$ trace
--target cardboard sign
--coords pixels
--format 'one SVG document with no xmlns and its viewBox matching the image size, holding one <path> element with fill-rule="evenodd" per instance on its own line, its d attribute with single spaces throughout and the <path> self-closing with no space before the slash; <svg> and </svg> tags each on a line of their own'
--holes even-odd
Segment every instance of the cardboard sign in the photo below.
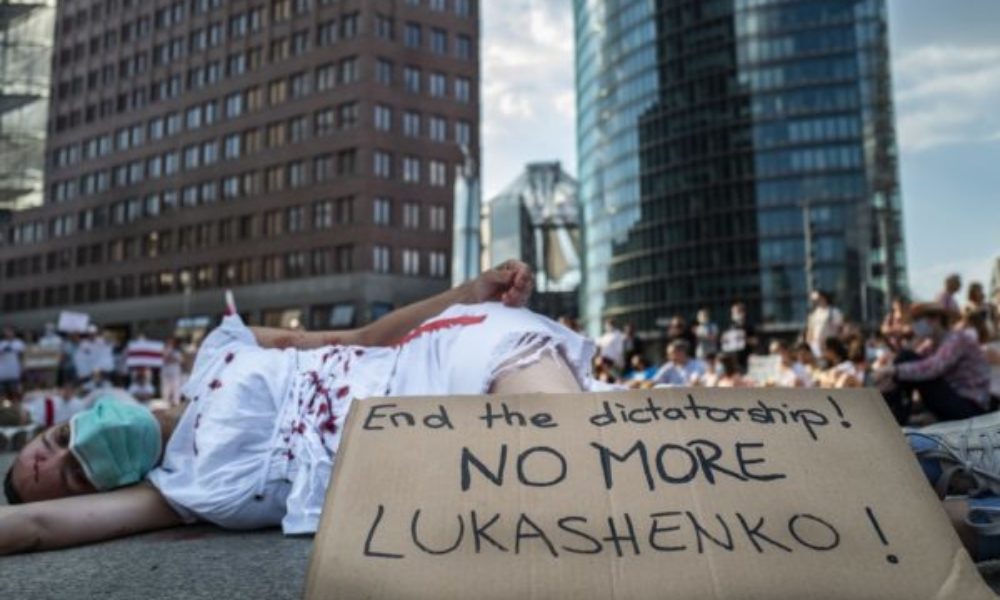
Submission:
<svg viewBox="0 0 1000 600">
<path fill-rule="evenodd" d="M 774 390 L 674 390 L 561 396 L 410 398 L 379 398 L 358 402 L 351 411 L 310 564 L 306 594 L 309 599 L 393 598 L 672 599 L 952 598 L 966 600 L 994 597 L 979 576 L 880 396 L 874 391 Z"/>
<path fill-rule="evenodd" d="M 751 355 L 748 361 L 748 377 L 755 382 L 772 385 L 779 380 L 781 372 L 781 357 L 776 355 L 758 356 L 760 355 Z"/>
<path fill-rule="evenodd" d="M 90 323 L 90 318 L 88 314 L 68 311 L 61 311 L 58 318 L 57 330 L 66 333 L 84 333 L 87 329 Z"/>
</svg>

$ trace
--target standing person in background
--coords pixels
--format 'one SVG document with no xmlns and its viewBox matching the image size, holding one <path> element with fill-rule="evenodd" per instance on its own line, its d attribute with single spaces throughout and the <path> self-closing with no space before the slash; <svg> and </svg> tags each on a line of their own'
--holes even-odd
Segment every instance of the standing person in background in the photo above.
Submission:
<svg viewBox="0 0 1000 600">
<path fill-rule="evenodd" d="M 144 367 L 133 371 L 132 381 L 127 390 L 129 394 L 141 402 L 145 404 L 156 397 L 156 390 L 153 382 L 152 371 L 149 367 Z"/>
<path fill-rule="evenodd" d="M 95 330 L 95 335 L 92 347 L 94 354 L 94 370 L 100 372 L 105 380 L 113 380 L 115 372 L 115 368 L 114 345 L 109 331 L 100 332 Z"/>
<path fill-rule="evenodd" d="M 695 356 L 699 359 L 703 360 L 710 355 L 718 354 L 719 348 L 719 339 L 720 335 L 718 325 L 711 321 L 710 311 L 706 308 L 702 308 L 697 315 L 697 324 L 694 330 L 696 340 L 696 347 Z"/>
<path fill-rule="evenodd" d="M 937 297 L 936 302 L 942 306 L 948 311 L 955 314 L 960 314 L 960 308 L 954 296 L 962 288 L 962 283 L 960 275 L 956 274 L 951 274 L 945 281 L 943 290 Z"/>
<path fill-rule="evenodd" d="M 750 356 L 757 346 L 756 330 L 747 317 L 746 306 L 743 302 L 736 302 L 731 309 L 731 324 L 721 337 L 721 349 L 724 355 L 735 357 L 740 369 L 746 372 Z"/>
<path fill-rule="evenodd" d="M 619 372 L 625 368 L 625 356 L 624 347 L 625 339 L 623 334 L 613 319 L 607 319 L 605 322 L 605 332 L 597 341 L 601 357 L 610 361 Z"/>
<path fill-rule="evenodd" d="M 45 323 L 45 333 L 38 341 L 38 347 L 44 350 L 51 351 L 62 351 L 63 343 L 63 339 L 56 331 L 55 325 L 52 323 Z"/>
<path fill-rule="evenodd" d="M 892 300 L 891 309 L 884 319 L 881 326 L 881 332 L 885 338 L 892 352 L 899 352 L 908 346 L 913 334 L 909 312 L 909 301 L 903 297 L 897 297 Z"/>
<path fill-rule="evenodd" d="M 161 397 L 172 406 L 180 404 L 180 392 L 183 374 L 182 370 L 183 356 L 177 346 L 176 340 L 170 336 L 165 342 L 163 352 L 163 364 L 160 375 L 161 391 Z"/>
<path fill-rule="evenodd" d="M 814 307 L 808 317 L 805 339 L 812 349 L 815 355 L 819 357 L 823 355 L 825 342 L 828 338 L 840 336 L 844 323 L 844 318 L 842 312 L 832 304 L 831 298 L 828 293 L 816 290 L 811 293 L 811 301 Z"/>
<path fill-rule="evenodd" d="M 90 379 L 95 370 L 96 354 L 94 346 L 94 333 L 97 329 L 89 326 L 86 331 L 81 335 L 75 348 L 72 356 L 72 360 L 76 377 L 78 382 L 83 383 Z"/>
<path fill-rule="evenodd" d="M 23 341 L 17 337 L 12 327 L 8 326 L 3 329 L 3 337 L 0 341 L 0 396 L 19 397 L 21 389 L 22 363 L 22 357 L 26 347 Z"/>
<path fill-rule="evenodd" d="M 689 327 L 684 317 L 680 315 L 674 315 L 669 321 L 666 333 L 666 342 L 668 346 L 675 341 L 682 340 L 688 344 L 689 349 L 689 353 L 693 352 L 697 342 L 695 335 L 691 327 Z"/>
<path fill-rule="evenodd" d="M 631 366 L 635 356 L 642 356 L 644 359 L 644 342 L 636 335 L 635 327 L 631 322 L 625 325 L 623 334 L 624 338 L 623 343 L 625 364 Z"/>
<path fill-rule="evenodd" d="M 969 287 L 966 305 L 963 310 L 963 316 L 968 321 L 977 323 L 981 323 L 985 331 L 986 340 L 982 343 L 985 343 L 997 339 L 997 316 L 996 309 L 993 305 L 986 301 L 986 297 L 982 283 L 978 282 L 972 282 Z"/>
</svg>

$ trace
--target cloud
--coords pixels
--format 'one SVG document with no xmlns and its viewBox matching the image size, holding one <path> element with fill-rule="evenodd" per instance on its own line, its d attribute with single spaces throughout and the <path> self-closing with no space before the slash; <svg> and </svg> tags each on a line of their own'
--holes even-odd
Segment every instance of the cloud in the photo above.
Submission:
<svg viewBox="0 0 1000 600">
<path fill-rule="evenodd" d="M 951 144 L 996 142 L 996 136 L 993 132 L 1000 131 L 1000 116 L 995 109 L 996 98 L 1000 95 L 1000 46 L 986 46 L 926 45 L 900 54 L 893 67 L 896 80 L 896 102 L 901 147 L 903 151 L 917 152 Z"/>
<path fill-rule="evenodd" d="M 535 160 L 561 160 L 570 167 L 575 153 L 574 36 L 572 4 L 563 0 L 504 0 L 504 2 L 482 2 L 484 27 L 482 52 L 483 94 L 484 189 L 487 199 L 518 176 L 526 163 Z"/>
</svg>

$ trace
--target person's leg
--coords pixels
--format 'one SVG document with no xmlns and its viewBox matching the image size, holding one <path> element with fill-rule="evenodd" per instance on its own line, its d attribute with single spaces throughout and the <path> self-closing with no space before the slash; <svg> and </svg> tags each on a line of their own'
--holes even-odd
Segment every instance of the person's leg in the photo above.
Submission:
<svg viewBox="0 0 1000 600">
<path fill-rule="evenodd" d="M 967 419 L 984 414 L 984 409 L 973 401 L 955 392 L 947 382 L 940 378 L 935 380 L 920 382 L 914 385 L 927 409 L 940 421 L 951 421 Z"/>
<path fill-rule="evenodd" d="M 508 395 L 538 393 L 572 393 L 582 391 L 579 383 L 570 368 L 562 358 L 548 352 L 536 362 L 526 367 L 510 371 L 498 378 L 493 384 L 489 393 L 499 395 Z"/>
</svg>

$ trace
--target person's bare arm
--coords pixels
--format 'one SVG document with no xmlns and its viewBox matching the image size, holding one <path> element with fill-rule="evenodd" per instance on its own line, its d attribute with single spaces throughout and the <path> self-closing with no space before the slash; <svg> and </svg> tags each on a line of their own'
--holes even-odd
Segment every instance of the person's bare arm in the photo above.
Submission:
<svg viewBox="0 0 1000 600">
<path fill-rule="evenodd" d="M 10 506 L 0 506 L 0 556 L 26 552 L 50 550 L 98 542 L 182 524 L 181 518 L 174 512 L 155 488 L 146 482 L 116 491 Z"/>
<path fill-rule="evenodd" d="M 250 328 L 261 347 L 311 349 L 332 345 L 389 346 L 399 341 L 414 328 L 453 305 L 493 301 L 498 301 L 510 306 L 518 307 L 526 305 L 533 287 L 533 277 L 530 267 L 519 261 L 510 260 L 482 274 L 476 279 L 428 299 L 407 306 L 391 313 L 365 327 L 356 330 L 307 332 L 255 327 Z"/>
</svg>

